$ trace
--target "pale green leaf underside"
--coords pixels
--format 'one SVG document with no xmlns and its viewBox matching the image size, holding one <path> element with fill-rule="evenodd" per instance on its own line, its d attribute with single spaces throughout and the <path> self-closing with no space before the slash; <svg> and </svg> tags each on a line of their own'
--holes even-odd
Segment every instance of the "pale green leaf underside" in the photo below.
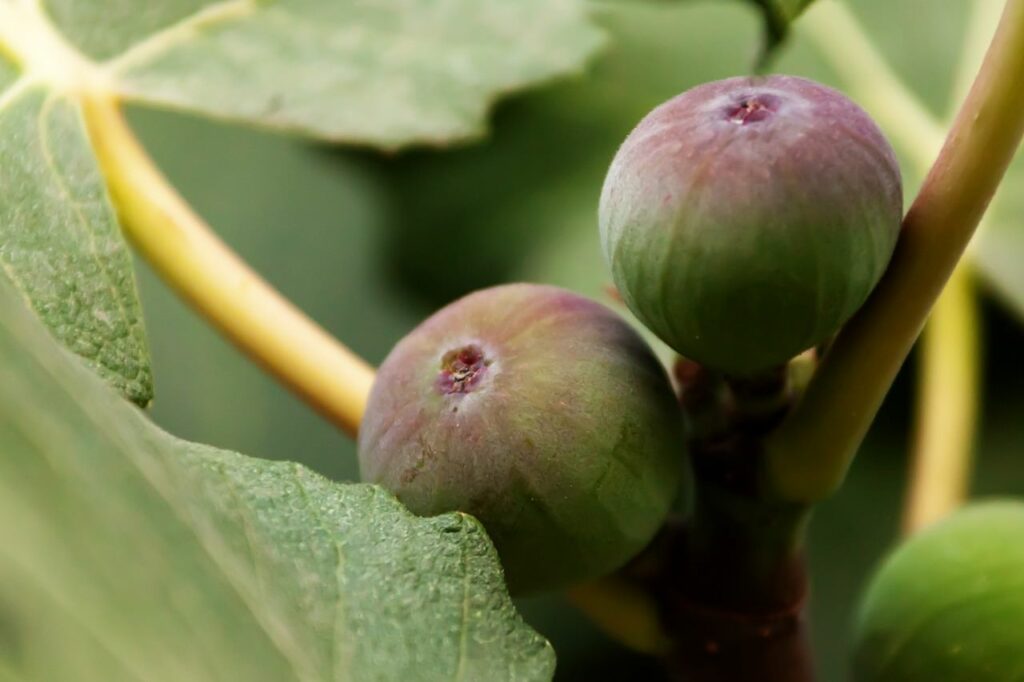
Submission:
<svg viewBox="0 0 1024 682">
<path fill-rule="evenodd" d="M 501 93 L 576 70 L 600 43 L 600 34 L 587 21 L 580 0 L 274 0 L 177 1 L 142 10 L 127 0 L 49 0 L 48 5 L 65 35 L 91 58 L 104 60 L 118 88 L 127 98 L 300 132 L 318 137 L 394 147 L 415 142 L 439 143 L 481 134 L 489 103 Z"/>
<path fill-rule="evenodd" d="M 57 29 L 71 41 L 85 55 L 94 60 L 101 61 L 117 56 L 132 46 L 145 40 L 153 34 L 185 20 L 208 6 L 219 4 L 217 0 L 161 0 L 157 2 L 140 2 L 136 0 L 44 0 L 44 5 L 48 15 Z"/>
<path fill-rule="evenodd" d="M 51 94 L 42 86 L 27 86 L 23 80 L 7 87 L 0 96 L 0 274 L 7 277 L 55 336 L 133 401 L 144 405 L 152 399 L 152 382 L 142 316 L 136 293 L 131 261 L 116 222 L 75 103 Z"/>
<path fill-rule="evenodd" d="M 496 553 L 477 521 L 460 513 L 420 520 L 379 488 L 358 484 L 334 484 L 296 464 L 264 461 L 179 441 L 160 431 L 57 348 L 4 283 L 0 285 L 0 555 L 0 679 L 101 681 L 346 680 L 548 680 L 553 673 L 554 655 L 548 643 L 522 622 L 506 594 Z"/>
</svg>

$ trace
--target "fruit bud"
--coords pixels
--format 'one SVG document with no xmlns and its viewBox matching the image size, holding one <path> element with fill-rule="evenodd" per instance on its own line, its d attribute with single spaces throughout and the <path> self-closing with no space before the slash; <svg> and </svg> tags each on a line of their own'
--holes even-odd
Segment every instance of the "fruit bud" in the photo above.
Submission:
<svg viewBox="0 0 1024 682">
<path fill-rule="evenodd" d="M 897 240 L 902 212 L 902 188 L 897 160 L 886 139 L 867 114 L 841 93 L 808 80 L 783 75 L 760 78 L 736 78 L 700 85 L 655 108 L 628 136 L 612 163 L 604 185 L 599 212 L 603 247 L 617 286 L 631 310 L 664 341 L 686 357 L 731 374 L 755 374 L 782 363 L 833 335 L 863 303 L 887 266 Z"/>
<path fill-rule="evenodd" d="M 614 312 L 588 299 L 554 287 L 516 283 L 475 292 L 440 310 L 399 342 L 379 369 L 359 435 L 359 456 L 362 478 L 389 489 L 414 512 L 426 516 L 460 509 L 477 517 L 487 529 L 502 559 L 510 589 L 517 593 L 562 587 L 613 571 L 641 550 L 660 527 L 688 471 L 680 411 L 666 373 L 642 338 Z"/>
<path fill-rule="evenodd" d="M 1002 682 L 1019 679 L 1024 667 L 1024 537 L 1024 504 L 1018 501 L 995 501 L 973 504 L 907 540 L 883 564 L 870 583 L 854 629 L 854 678 L 859 682 Z"/>
</svg>

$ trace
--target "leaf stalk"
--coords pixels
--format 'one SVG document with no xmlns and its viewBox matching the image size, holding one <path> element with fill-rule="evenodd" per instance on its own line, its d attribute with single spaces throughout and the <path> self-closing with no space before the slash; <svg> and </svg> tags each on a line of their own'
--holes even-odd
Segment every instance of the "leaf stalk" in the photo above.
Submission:
<svg viewBox="0 0 1024 682">
<path fill-rule="evenodd" d="M 374 375 L 372 367 L 344 346 L 263 280 L 209 228 L 160 173 L 129 127 L 114 96 L 103 92 L 84 93 L 80 100 L 89 135 L 126 237 L 167 283 L 212 324 L 255 361 L 352 437 L 357 433 Z"/>
</svg>

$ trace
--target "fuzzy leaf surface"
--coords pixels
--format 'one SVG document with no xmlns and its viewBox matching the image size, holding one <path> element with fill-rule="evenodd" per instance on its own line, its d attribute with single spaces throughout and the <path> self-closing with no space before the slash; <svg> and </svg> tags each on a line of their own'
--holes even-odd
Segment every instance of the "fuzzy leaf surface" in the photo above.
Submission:
<svg viewBox="0 0 1024 682">
<path fill-rule="evenodd" d="M 0 96 L 0 275 L 9 280 L 54 335 L 132 401 L 144 406 L 152 399 L 153 389 L 147 342 L 130 259 L 75 103 L 48 90 L 45 86 L 22 80 L 14 82 L 8 76 L 8 87 Z M 0 61 L 0 85 L 5 79 Z"/>
<path fill-rule="evenodd" d="M 6 283 L 0 283 L 0 554 L 0 679 L 44 681 L 317 680 L 550 680 L 555 663 L 551 646 L 520 619 L 507 594 L 497 555 L 481 526 L 470 516 L 455 513 L 423 520 L 410 514 L 392 496 L 371 485 L 333 483 L 294 463 L 265 461 L 178 440 L 161 431 L 59 348 Z"/>
</svg>

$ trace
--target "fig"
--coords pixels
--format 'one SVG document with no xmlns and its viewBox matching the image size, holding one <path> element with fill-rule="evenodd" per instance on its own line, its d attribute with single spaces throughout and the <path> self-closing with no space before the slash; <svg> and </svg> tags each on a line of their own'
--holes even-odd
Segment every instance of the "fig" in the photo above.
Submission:
<svg viewBox="0 0 1024 682">
<path fill-rule="evenodd" d="M 902 185 L 897 160 L 885 137 L 865 112 L 838 91 L 805 79 L 787 76 L 733 78 L 697 86 L 655 108 L 633 130 L 616 153 L 603 186 L 599 214 L 602 245 L 619 291 L 638 319 L 681 355 L 734 376 L 755 374 L 782 363 L 833 335 L 862 304 L 888 265 L 898 236 L 902 212 Z"/>
<path fill-rule="evenodd" d="M 608 573 L 628 561 L 647 544 L 663 522 L 688 472 L 680 410 L 666 373 L 644 340 L 621 318 L 603 305 L 557 287 L 512 283 L 475 292 L 438 311 L 399 342 L 380 366 L 357 438 L 361 478 L 389 489 L 415 514 L 430 515 L 459 510 L 476 516 L 486 528 L 501 557 L 510 591 L 519 594 L 559 588 Z"/>
<path fill-rule="evenodd" d="M 855 628 L 854 678 L 859 682 L 1002 682 L 1024 679 L 1024 502 L 1002 500 L 972 504 L 908 540 L 883 562 L 870 584 L 860 609 Z"/>
</svg>

